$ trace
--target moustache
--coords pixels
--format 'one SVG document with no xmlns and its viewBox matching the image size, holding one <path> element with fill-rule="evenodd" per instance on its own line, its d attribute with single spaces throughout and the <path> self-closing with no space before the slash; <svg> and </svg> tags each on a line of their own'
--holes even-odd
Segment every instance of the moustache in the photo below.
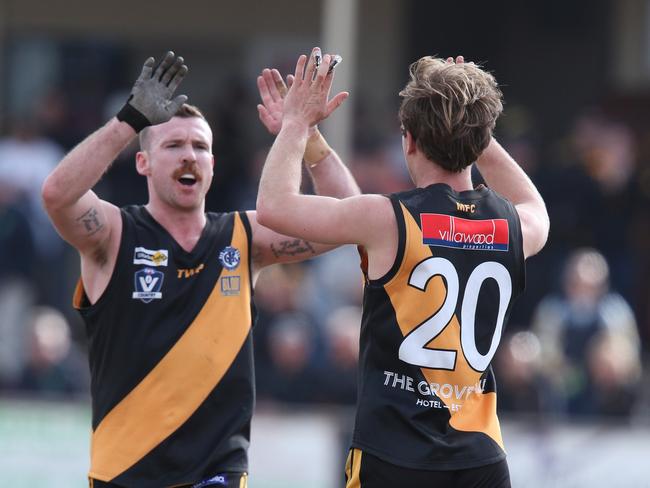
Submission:
<svg viewBox="0 0 650 488">
<path fill-rule="evenodd" d="M 200 171 L 199 171 L 195 162 L 183 162 L 182 166 L 174 171 L 173 176 L 174 179 L 178 179 L 186 174 L 190 174 L 195 177 L 197 182 L 199 182 L 203 179 Z"/>
</svg>

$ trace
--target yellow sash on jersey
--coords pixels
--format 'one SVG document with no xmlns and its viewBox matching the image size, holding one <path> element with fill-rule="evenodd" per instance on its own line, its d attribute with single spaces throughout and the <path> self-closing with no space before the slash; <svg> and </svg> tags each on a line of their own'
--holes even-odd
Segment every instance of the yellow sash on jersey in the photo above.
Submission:
<svg viewBox="0 0 650 488">
<path fill-rule="evenodd" d="M 110 481 L 132 466 L 179 428 L 201 405 L 225 374 L 243 345 L 251 329 L 250 291 L 249 274 L 247 269 L 249 252 L 246 232 L 240 216 L 236 213 L 232 241 L 232 245 L 241 251 L 241 263 L 246 263 L 246 268 L 238 270 L 240 277 L 240 296 L 225 296 L 220 293 L 219 279 L 199 314 L 178 341 L 142 381 L 118 404 L 104 417 L 92 435 L 90 477 L 104 481 Z"/>
<path fill-rule="evenodd" d="M 430 248 L 422 244 L 422 232 L 408 210 L 400 203 L 405 223 L 406 237 L 404 257 L 397 273 L 384 287 L 391 301 L 402 334 L 406 336 L 415 328 L 437 312 L 443 305 L 447 292 L 444 281 L 441 276 L 433 277 L 424 291 L 408 285 L 410 274 L 417 264 L 432 256 Z M 450 408 L 450 425 L 458 430 L 483 432 L 489 436 L 503 448 L 503 443 L 496 411 L 496 393 L 473 393 L 466 395 L 457 395 L 452 398 L 453 403 L 463 407 L 456 410 Z M 465 359 L 461 347 L 460 323 L 455 314 L 451 321 L 440 334 L 429 342 L 426 347 L 436 349 L 457 351 L 454 371 L 424 368 L 420 369 L 428 382 L 440 385 L 459 385 L 462 392 L 462 386 L 475 386 L 479 381 L 483 373 L 472 369 Z"/>
</svg>

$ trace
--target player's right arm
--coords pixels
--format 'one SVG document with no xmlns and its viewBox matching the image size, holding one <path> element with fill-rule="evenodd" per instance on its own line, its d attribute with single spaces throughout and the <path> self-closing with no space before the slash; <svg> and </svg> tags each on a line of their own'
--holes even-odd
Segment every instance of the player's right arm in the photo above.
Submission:
<svg viewBox="0 0 650 488">
<path fill-rule="evenodd" d="M 45 180 L 42 190 L 42 195 L 45 208 L 58 231 L 64 239 L 77 249 L 83 257 L 102 263 L 106 261 L 110 238 L 119 233 L 121 221 L 118 208 L 100 198 L 91 190 L 108 168 L 112 162 L 136 135 L 135 130 L 125 122 L 121 122 L 114 118 L 105 125 L 89 136 L 71 151 L 59 164 Z"/>
<path fill-rule="evenodd" d="M 526 258 L 538 253 L 544 246 L 548 237 L 550 223 L 548 213 L 544 201 L 533 183 L 523 170 L 496 140 L 492 139 L 477 161 L 480 172 L 488 186 L 512 202 L 516 209 L 520 219 L 522 231 L 524 254 Z"/>
<path fill-rule="evenodd" d="M 168 121 L 188 98 L 183 95 L 170 98 L 188 71 L 183 59 L 169 52 L 156 68 L 152 57 L 145 61 L 140 77 L 136 80 L 129 99 L 120 113 L 74 148 L 57 166 L 44 182 L 42 189 L 42 196 L 45 208 L 61 236 L 78 250 L 81 256 L 82 274 L 86 291 L 92 302 L 101 295 L 112 273 L 121 234 L 121 220 L 119 208 L 98 198 L 92 189 L 120 153 L 142 128 Z"/>
</svg>

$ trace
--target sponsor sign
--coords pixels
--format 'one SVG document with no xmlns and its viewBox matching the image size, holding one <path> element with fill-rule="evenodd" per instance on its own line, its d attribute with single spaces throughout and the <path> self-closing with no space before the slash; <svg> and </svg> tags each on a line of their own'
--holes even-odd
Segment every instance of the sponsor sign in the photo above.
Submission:
<svg viewBox="0 0 650 488">
<path fill-rule="evenodd" d="M 420 214 L 423 245 L 436 246 L 472 250 L 503 251 L 508 251 L 509 243 L 508 221 L 504 219 L 472 220 L 441 214 Z"/>
<path fill-rule="evenodd" d="M 132 263 L 150 266 L 168 266 L 168 250 L 163 249 L 157 250 L 152 250 L 141 247 L 136 247 L 134 250 L 134 259 Z"/>
</svg>

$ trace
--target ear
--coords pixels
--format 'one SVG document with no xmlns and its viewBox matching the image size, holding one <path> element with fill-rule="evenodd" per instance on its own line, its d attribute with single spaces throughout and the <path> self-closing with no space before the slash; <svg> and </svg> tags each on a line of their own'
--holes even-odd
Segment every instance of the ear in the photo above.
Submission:
<svg viewBox="0 0 650 488">
<path fill-rule="evenodd" d="M 413 137 L 409 131 L 406 131 L 404 137 L 405 146 L 405 150 L 406 154 L 413 154 L 417 151 L 417 147 L 415 139 Z"/>
<path fill-rule="evenodd" d="M 138 173 L 143 176 L 149 176 L 151 173 L 150 168 L 150 164 L 148 155 L 146 151 L 138 151 L 135 156 L 136 160 L 136 169 Z"/>
</svg>

